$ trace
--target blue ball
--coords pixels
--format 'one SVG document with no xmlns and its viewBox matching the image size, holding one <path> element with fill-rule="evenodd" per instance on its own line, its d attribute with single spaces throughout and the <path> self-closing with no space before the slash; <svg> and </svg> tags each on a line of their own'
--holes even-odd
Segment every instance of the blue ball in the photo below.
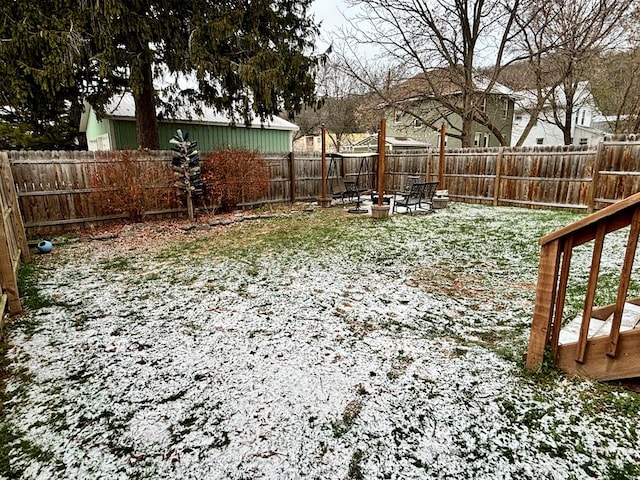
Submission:
<svg viewBox="0 0 640 480">
<path fill-rule="evenodd" d="M 45 240 L 43 241 L 42 241 L 37 244 L 37 248 L 40 253 L 48 253 L 52 250 L 52 246 L 53 246 L 51 242 Z"/>
</svg>

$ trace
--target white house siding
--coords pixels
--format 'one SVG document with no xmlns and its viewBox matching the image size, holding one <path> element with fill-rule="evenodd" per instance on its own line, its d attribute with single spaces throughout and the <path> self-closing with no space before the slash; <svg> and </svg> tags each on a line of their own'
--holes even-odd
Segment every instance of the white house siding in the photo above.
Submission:
<svg viewBox="0 0 640 480">
<path fill-rule="evenodd" d="M 562 131 L 556 126 L 540 119 L 536 123 L 532 128 L 526 138 L 522 146 L 551 145 L 560 145 L 564 144 L 564 139 Z M 529 114 L 520 114 L 515 116 L 512 129 L 512 135 L 511 146 L 515 146 L 520 138 L 530 118 Z"/>
<path fill-rule="evenodd" d="M 595 130 L 591 128 L 594 120 L 600 113 L 596 106 L 587 82 L 581 82 L 578 87 L 573 114 L 571 135 L 573 144 L 577 145 L 586 138 L 591 139 L 595 134 Z M 564 136 L 562 131 L 553 121 L 553 112 L 548 105 L 540 114 L 536 123 L 530 131 L 522 145 L 526 146 L 545 145 L 564 145 Z M 515 146 L 520 138 L 530 118 L 527 110 L 535 101 L 535 97 L 529 92 L 520 92 L 516 95 L 520 98 L 516 103 L 512 132 L 511 145 Z M 591 129 L 591 135 L 576 134 L 576 128 Z M 560 110 L 557 115 L 564 120 L 564 110 Z M 557 92 L 556 97 L 561 98 L 563 92 Z"/>
<path fill-rule="evenodd" d="M 597 129 L 585 127 L 578 125 L 575 129 L 573 145 L 584 145 L 595 146 L 601 142 L 606 134 L 607 133 Z"/>
</svg>

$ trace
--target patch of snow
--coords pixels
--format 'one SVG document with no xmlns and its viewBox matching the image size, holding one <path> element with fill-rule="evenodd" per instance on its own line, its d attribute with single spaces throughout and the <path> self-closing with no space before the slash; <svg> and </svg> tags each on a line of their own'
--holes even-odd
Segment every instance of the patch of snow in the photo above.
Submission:
<svg viewBox="0 0 640 480">
<path fill-rule="evenodd" d="M 56 298 L 56 305 L 27 314 L 22 324 L 35 323 L 34 333 L 18 324 L 12 333 L 10 357 L 15 369 L 25 369 L 32 378 L 13 377 L 8 383 L 7 423 L 28 442 L 47 454 L 34 456 L 14 444 L 12 463 L 22 478 L 95 479 L 379 479 L 434 478 L 515 479 L 604 477 L 612 464 L 625 465 L 639 462 L 637 419 L 601 409 L 592 414 L 584 403 L 593 387 L 590 382 L 562 381 L 542 388 L 521 374 L 521 363 L 497 355 L 490 339 L 508 337 L 509 343 L 524 344 L 532 311 L 537 262 L 537 237 L 563 224 L 553 213 L 450 204 L 445 211 L 425 216 L 395 216 L 382 223 L 360 218 L 339 237 L 328 236 L 321 251 L 303 243 L 227 256 L 193 251 L 178 258 L 132 249 L 115 241 L 56 248 L 55 255 L 42 260 L 49 262 L 43 294 Z M 261 224 L 244 222 L 233 229 L 198 233 L 203 238 L 247 233 Z M 109 268 L 106 261 L 126 257 L 127 268 Z M 623 240 L 611 256 L 624 251 Z"/>
</svg>

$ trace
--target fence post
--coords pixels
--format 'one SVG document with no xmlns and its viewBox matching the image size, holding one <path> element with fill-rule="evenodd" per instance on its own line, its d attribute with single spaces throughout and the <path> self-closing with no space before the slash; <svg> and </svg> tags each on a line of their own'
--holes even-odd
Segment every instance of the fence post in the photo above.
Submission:
<svg viewBox="0 0 640 480">
<path fill-rule="evenodd" d="M 443 121 L 440 132 L 440 144 L 439 161 L 438 180 L 440 189 L 446 189 L 446 185 L 444 180 L 445 154 L 445 146 L 446 130 L 446 126 Z"/>
<path fill-rule="evenodd" d="M 321 207 L 331 207 L 331 199 L 327 197 L 327 174 L 326 151 L 326 129 L 324 124 L 322 124 L 321 133 L 322 137 L 321 142 L 321 194 L 320 202 Z"/>
<path fill-rule="evenodd" d="M 604 154 L 604 143 L 602 140 L 598 145 L 593 165 L 592 180 L 590 186 L 588 204 L 588 213 L 592 213 L 594 211 L 595 207 L 596 190 L 599 179 L 599 173 L 601 162 L 601 158 Z"/>
<path fill-rule="evenodd" d="M 383 202 L 385 167 L 386 139 L 386 119 L 382 118 L 380 121 L 380 129 L 378 135 L 378 157 L 377 178 L 378 206 L 383 207 Z"/>
<path fill-rule="evenodd" d="M 495 175 L 493 193 L 494 191 L 493 206 L 497 206 L 499 201 L 500 186 L 501 178 L 501 167 L 503 156 L 504 150 L 504 146 L 499 147 L 498 155 L 496 160 Z"/>
<path fill-rule="evenodd" d="M 290 199 L 292 204 L 294 204 L 296 200 L 296 190 L 295 186 L 296 182 L 295 173 L 295 156 L 293 150 L 289 154 L 289 165 L 290 187 Z"/>
<path fill-rule="evenodd" d="M 0 285 L 7 296 L 10 314 L 19 314 L 22 310 L 18 289 L 17 280 L 17 271 L 18 263 L 14 264 L 12 260 L 14 254 L 11 250 L 7 232 L 6 226 L 3 221 L 0 225 Z M 5 315 L 3 310 L 0 315 Z"/>
</svg>

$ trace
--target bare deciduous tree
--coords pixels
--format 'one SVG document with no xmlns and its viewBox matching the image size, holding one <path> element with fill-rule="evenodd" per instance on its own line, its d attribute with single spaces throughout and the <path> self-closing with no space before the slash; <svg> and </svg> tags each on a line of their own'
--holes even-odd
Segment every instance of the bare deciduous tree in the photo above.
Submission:
<svg viewBox="0 0 640 480">
<path fill-rule="evenodd" d="M 549 42 L 556 42 L 560 39 L 559 45 L 550 54 L 556 69 L 556 76 L 561 79 L 560 86 L 550 98 L 554 113 L 554 122 L 563 132 L 565 145 L 572 142 L 573 121 L 579 95 L 579 82 L 586 78 L 587 71 L 593 59 L 603 51 L 619 45 L 624 39 L 621 20 L 635 5 L 635 0 L 578 0 L 570 2 L 545 0 L 545 8 L 552 11 L 554 21 L 549 24 Z"/>
<path fill-rule="evenodd" d="M 468 1 L 448 0 L 355 0 L 351 3 L 361 6 L 362 13 L 350 22 L 350 27 L 343 35 L 343 42 L 338 50 L 343 58 L 343 63 L 348 73 L 376 93 L 381 102 L 414 117 L 424 124 L 437 130 L 443 121 L 448 122 L 448 135 L 460 139 L 464 147 L 472 144 L 472 123 L 477 122 L 485 126 L 505 145 L 508 141 L 504 132 L 492 120 L 481 107 L 496 85 L 496 78 L 507 56 L 509 47 L 518 34 L 519 27 L 515 20 L 522 1 L 480 0 Z M 387 70 L 379 69 L 382 64 L 393 70 L 402 70 L 418 80 L 411 95 L 411 102 L 394 94 L 393 86 L 406 79 L 394 77 L 385 82 L 383 78 Z M 381 52 L 377 61 L 363 59 L 357 50 L 356 45 L 373 45 Z M 492 64 L 497 66 L 486 73 L 482 82 L 478 82 L 478 69 L 482 65 Z M 419 96 L 433 106 L 427 111 L 415 108 Z M 453 116 L 459 118 L 460 122 L 452 121 Z"/>
<path fill-rule="evenodd" d="M 520 141 L 524 140 L 546 105 L 552 104 L 551 121 L 564 131 L 565 143 L 570 143 L 579 82 L 584 79 L 588 60 L 622 40 L 622 18 L 636 8 L 637 0 L 470 0 L 351 0 L 351 4 L 360 6 L 362 13 L 351 19 L 349 28 L 343 31 L 341 44 L 336 47 L 346 71 L 376 93 L 380 103 L 414 117 L 436 131 L 443 121 L 448 121 L 448 135 L 460 139 L 464 147 L 472 145 L 472 123 L 476 122 L 487 127 L 503 145 L 508 141 L 503 131 L 482 108 L 506 67 L 519 62 L 527 63 L 530 93 L 530 121 Z M 409 101 L 393 87 L 410 77 L 419 80 Z M 373 59 L 363 58 L 358 47 L 372 45 L 378 50 L 378 56 Z M 394 71 L 399 69 L 409 74 L 403 78 L 393 77 L 384 82 L 384 74 L 389 70 Z M 426 101 L 433 105 L 428 111 L 416 107 Z"/>
<path fill-rule="evenodd" d="M 640 133 L 640 34 L 637 27 L 640 20 L 640 10 L 636 6 L 635 10 L 621 18 L 621 23 L 628 41 L 628 48 L 613 53 L 605 52 L 595 63 L 590 72 L 589 79 L 593 93 L 600 110 L 614 119 L 609 122 L 609 128 L 615 133 Z"/>
<path fill-rule="evenodd" d="M 625 41 L 623 18 L 636 8 L 636 0 L 576 0 L 571 2 L 563 0 L 532 0 L 524 5 L 516 20 L 521 27 L 517 43 L 522 55 L 527 57 L 525 69 L 528 73 L 526 88 L 534 100 L 526 105 L 529 121 L 517 143 L 521 145 L 540 116 L 550 123 L 554 124 L 562 131 L 565 144 L 571 144 L 575 113 L 581 106 L 580 82 L 588 78 L 594 60 L 604 52 L 615 48 Z M 551 107 L 549 111 L 544 110 L 547 105 Z"/>
<path fill-rule="evenodd" d="M 603 56 L 594 65 L 589 76 L 592 92 L 601 111 L 609 116 L 614 117 L 608 123 L 609 129 L 614 133 L 640 133 L 640 47 L 612 55 Z"/>
<path fill-rule="evenodd" d="M 328 136 L 336 151 L 340 153 L 345 138 L 348 134 L 366 131 L 366 125 L 362 124 L 357 112 L 363 100 L 363 88 L 352 78 L 345 75 L 343 69 L 334 63 L 328 63 L 317 72 L 318 89 L 317 95 L 321 103 L 315 108 L 308 107 L 295 117 L 296 123 L 300 126 L 299 137 L 319 132 L 322 125 L 326 127 Z"/>
</svg>

